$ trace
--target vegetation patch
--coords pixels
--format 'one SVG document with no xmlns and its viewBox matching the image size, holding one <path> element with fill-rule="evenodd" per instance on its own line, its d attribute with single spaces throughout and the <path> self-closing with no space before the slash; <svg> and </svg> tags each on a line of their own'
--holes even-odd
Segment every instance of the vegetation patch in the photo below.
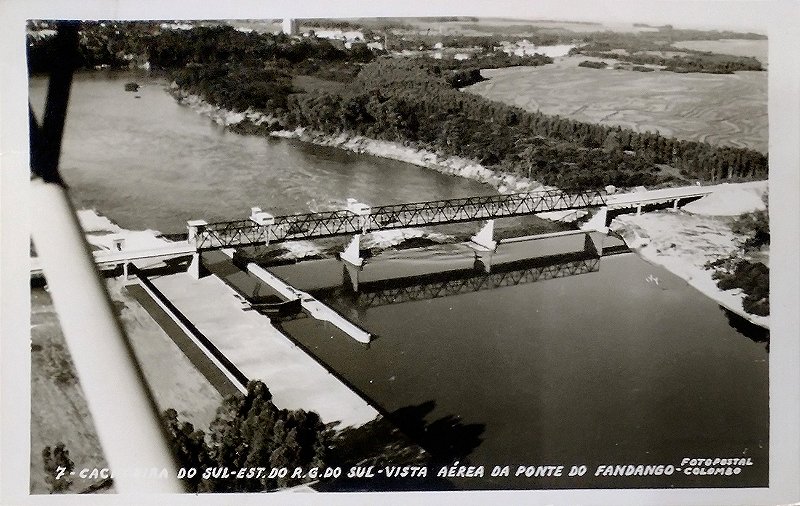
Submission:
<svg viewBox="0 0 800 506">
<path fill-rule="evenodd" d="M 709 263 L 706 267 L 715 270 L 712 277 L 717 280 L 717 286 L 723 290 L 741 289 L 745 296 L 743 300 L 743 307 L 746 312 L 761 316 L 768 316 L 770 312 L 769 305 L 769 267 L 763 263 L 752 258 L 761 249 L 769 246 L 770 240 L 768 209 L 746 214 L 737 218 L 732 225 L 732 230 L 740 237 L 739 244 L 739 251 L 727 257 Z"/>
<path fill-rule="evenodd" d="M 604 69 L 608 67 L 608 64 L 602 61 L 596 61 L 585 60 L 578 64 L 579 67 L 598 69 Z"/>
<path fill-rule="evenodd" d="M 42 450 L 42 457 L 47 485 L 50 487 L 50 493 L 62 493 L 67 492 L 72 484 L 72 480 L 70 474 L 74 469 L 75 465 L 69 456 L 69 452 L 63 442 L 59 442 L 54 448 L 47 446 Z"/>
<path fill-rule="evenodd" d="M 712 182 L 767 177 L 767 156 L 747 149 L 711 145 L 547 115 L 460 92 L 459 88 L 482 80 L 481 69 L 523 65 L 536 67 L 553 61 L 543 55 L 517 56 L 496 51 L 466 60 L 383 56 L 358 43 L 348 49 L 314 37 L 291 38 L 281 34 L 244 33 L 229 26 L 197 26 L 190 30 L 148 30 L 146 24 L 134 24 L 129 37 L 126 30 L 109 31 L 103 23 L 83 29 L 100 39 L 82 51 L 92 56 L 84 59 L 86 64 L 109 60 L 109 54 L 130 51 L 145 57 L 152 66 L 169 71 L 182 91 L 198 95 L 214 106 L 239 111 L 254 110 L 268 115 L 275 120 L 261 125 L 247 119 L 236 125 L 236 132 L 268 134 L 273 129 L 305 127 L 330 135 L 352 134 L 414 146 L 444 155 L 470 159 L 498 172 L 523 175 L 560 188 L 655 185 L 670 182 L 654 165 L 670 165 L 686 178 Z M 633 46 L 650 51 L 662 48 L 664 42 L 643 31 L 632 40 L 630 34 L 586 35 L 587 51 Z M 31 68 L 40 68 L 52 50 L 45 40 L 30 47 Z M 692 33 L 676 33 L 670 26 L 657 30 L 660 38 L 678 36 L 690 41 Z M 676 69 L 695 65 L 682 59 Z M 717 56 L 701 60 L 718 62 Z"/>
<path fill-rule="evenodd" d="M 658 65 L 661 70 L 682 73 L 696 72 L 718 74 L 731 74 L 737 71 L 760 71 L 764 70 L 760 61 L 753 57 L 728 55 L 692 50 L 687 50 L 688 55 L 675 55 L 668 57 L 657 53 L 656 51 L 668 52 L 672 47 L 668 45 L 656 46 L 655 50 L 642 51 L 630 46 L 621 51 L 612 51 L 612 46 L 607 43 L 597 43 L 576 47 L 569 51 L 572 56 L 578 54 L 600 58 L 611 58 L 639 65 Z"/>
<path fill-rule="evenodd" d="M 229 396 L 221 405 L 207 433 L 195 429 L 191 423 L 181 421 L 174 409 L 165 410 L 163 416 L 172 448 L 181 467 L 200 471 L 190 477 L 188 472 L 183 478 L 189 492 L 262 492 L 316 482 L 323 476 L 313 476 L 306 472 L 300 477 L 291 474 L 272 476 L 267 472 L 233 480 L 228 477 L 217 477 L 201 470 L 226 467 L 231 469 L 256 468 L 318 469 L 356 465 L 386 459 L 397 465 L 427 462 L 427 453 L 399 432 L 397 428 L 382 417 L 360 427 L 336 431 L 332 424 L 324 425 L 316 412 L 280 409 L 273 404 L 270 390 L 261 381 L 250 381 L 246 395 Z"/>
<path fill-rule="evenodd" d="M 763 316 L 769 316 L 769 268 L 761 262 L 754 263 L 744 259 L 737 259 L 725 262 L 710 264 L 718 270 L 713 274 L 713 278 L 717 280 L 717 286 L 723 290 L 741 289 L 745 296 L 742 303 L 745 311 L 752 314 Z"/>
</svg>

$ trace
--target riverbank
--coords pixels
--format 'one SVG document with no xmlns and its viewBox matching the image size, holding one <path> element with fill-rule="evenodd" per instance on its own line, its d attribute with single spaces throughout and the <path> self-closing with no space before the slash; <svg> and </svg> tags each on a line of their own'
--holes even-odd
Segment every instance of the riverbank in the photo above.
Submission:
<svg viewBox="0 0 800 506">
<path fill-rule="evenodd" d="M 748 313 L 741 307 L 744 296 L 741 290 L 720 290 L 712 276 L 714 271 L 704 267 L 708 262 L 730 255 L 739 249 L 737 242 L 739 238 L 731 228 L 732 218 L 741 214 L 763 208 L 762 196 L 767 192 L 767 180 L 737 184 L 723 184 L 715 187 L 715 193 L 690 204 L 678 211 L 662 211 L 632 215 L 623 215 L 614 219 L 610 227 L 624 238 L 628 246 L 649 262 L 663 266 L 686 281 L 699 291 L 732 312 L 763 328 L 769 329 L 769 318 Z M 766 261 L 768 265 L 768 252 L 761 252 Z"/>
<path fill-rule="evenodd" d="M 544 185 L 526 178 L 510 174 L 499 174 L 473 161 L 459 157 L 449 157 L 424 149 L 393 142 L 373 139 L 344 133 L 335 136 L 300 128 L 289 131 L 285 130 L 274 131 L 269 134 L 275 137 L 295 139 L 322 146 L 332 147 L 357 153 L 395 160 L 431 169 L 444 174 L 461 177 L 487 184 L 495 188 L 501 193 L 508 193 L 541 190 L 546 189 Z"/>
<path fill-rule="evenodd" d="M 249 109 L 243 112 L 229 110 L 211 104 L 200 97 L 183 91 L 173 82 L 168 89 L 170 93 L 179 103 L 188 107 L 224 127 L 254 132 L 278 138 L 294 139 L 317 145 L 341 149 L 356 153 L 385 158 L 431 169 L 444 174 L 461 177 L 487 184 L 495 188 L 501 193 L 520 192 L 547 189 L 542 184 L 524 177 L 511 174 L 499 174 L 474 161 L 459 157 L 445 156 L 435 152 L 409 145 L 348 134 L 331 135 L 302 128 L 291 130 L 274 129 L 279 121 L 273 116 Z"/>
<path fill-rule="evenodd" d="M 732 253 L 736 250 L 736 234 L 730 229 L 728 217 L 751 211 L 757 208 L 767 187 L 766 180 L 732 185 L 718 185 L 715 194 L 685 207 L 687 211 L 674 215 L 666 212 L 648 213 L 638 216 L 627 215 L 617 218 L 612 226 L 626 238 L 626 242 L 646 260 L 664 266 L 706 295 L 731 311 L 764 328 L 769 328 L 769 318 L 750 314 L 742 308 L 743 293 L 739 290 L 722 291 L 717 287 L 711 271 L 705 268 L 706 263 Z M 543 185 L 523 177 L 507 174 L 498 174 L 473 161 L 457 157 L 448 157 L 420 148 L 343 133 L 335 136 L 300 128 L 293 130 L 272 130 L 278 122 L 274 117 L 250 110 L 243 112 L 229 111 L 213 105 L 199 97 L 182 91 L 174 83 L 169 90 L 179 102 L 208 117 L 218 124 L 233 128 L 248 124 L 257 132 L 267 132 L 270 136 L 291 139 L 404 162 L 491 185 L 501 193 L 547 189 Z M 543 218 L 559 221 L 565 219 L 564 212 L 542 213 Z M 761 260 L 768 264 L 768 253 Z"/>
</svg>

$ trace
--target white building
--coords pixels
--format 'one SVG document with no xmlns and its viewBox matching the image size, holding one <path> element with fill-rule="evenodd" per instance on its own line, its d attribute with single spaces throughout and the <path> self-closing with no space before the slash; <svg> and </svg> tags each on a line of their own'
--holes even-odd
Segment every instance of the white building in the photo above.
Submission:
<svg viewBox="0 0 800 506">
<path fill-rule="evenodd" d="M 298 23 L 296 19 L 292 18 L 284 18 L 282 22 L 282 32 L 285 34 L 290 36 L 297 35 L 298 31 Z"/>
<path fill-rule="evenodd" d="M 554 58 L 564 56 L 568 54 L 569 50 L 576 46 L 570 44 L 566 44 L 543 46 L 537 46 L 526 39 L 522 39 L 514 43 L 503 41 L 498 49 L 508 54 L 512 54 L 518 56 L 531 56 L 535 54 L 540 54 Z"/>
<path fill-rule="evenodd" d="M 160 26 L 161 29 L 180 30 L 191 30 L 193 27 L 193 25 L 186 23 L 180 23 L 175 22 L 171 23 L 161 23 Z"/>
</svg>

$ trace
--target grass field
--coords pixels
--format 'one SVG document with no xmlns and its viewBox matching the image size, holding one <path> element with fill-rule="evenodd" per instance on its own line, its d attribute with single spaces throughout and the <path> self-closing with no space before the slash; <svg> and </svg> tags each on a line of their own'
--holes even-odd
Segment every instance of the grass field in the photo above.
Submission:
<svg viewBox="0 0 800 506">
<path fill-rule="evenodd" d="M 655 131 L 682 139 L 708 142 L 713 144 L 745 147 L 768 152 L 767 72 L 738 72 L 732 75 L 660 72 L 643 73 L 623 70 L 601 70 L 576 67 L 582 60 L 593 59 L 578 55 L 559 59 L 555 63 L 539 67 L 517 67 L 481 71 L 489 80 L 470 86 L 467 90 L 485 97 L 547 114 L 555 114 L 581 121 L 620 126 L 638 131 Z"/>
<path fill-rule="evenodd" d="M 32 358 L 31 371 L 31 440 L 30 493 L 35 494 L 47 494 L 49 490 L 45 477 L 41 452 L 44 447 L 64 443 L 77 469 L 107 467 L 93 421 L 77 376 L 49 294 L 40 288 L 31 291 L 32 302 L 31 327 Z M 207 429 L 222 399 L 143 309 L 122 290 L 119 282 L 112 279 L 110 289 L 121 319 L 139 359 L 144 373 L 161 410 L 171 407 L 177 410 L 183 420 L 191 421 L 196 428 Z M 97 480 L 84 480 L 75 476 L 70 492 L 74 493 L 85 489 Z M 120 437 L 124 437 L 126 428 L 120 427 Z"/>
<path fill-rule="evenodd" d="M 34 494 L 45 494 L 50 491 L 45 478 L 41 453 L 45 446 L 53 447 L 60 442 L 64 443 L 77 469 L 107 467 L 94 427 L 93 421 L 79 384 L 48 293 L 40 289 L 32 290 L 31 339 L 32 353 L 31 376 L 31 437 L 30 492 Z M 86 487 L 90 483 L 80 483 L 75 482 L 74 492 Z"/>
</svg>

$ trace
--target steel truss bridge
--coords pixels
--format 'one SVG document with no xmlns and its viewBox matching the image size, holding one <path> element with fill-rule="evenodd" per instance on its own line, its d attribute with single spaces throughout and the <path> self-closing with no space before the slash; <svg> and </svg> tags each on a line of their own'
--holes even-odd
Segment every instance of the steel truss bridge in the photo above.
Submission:
<svg viewBox="0 0 800 506">
<path fill-rule="evenodd" d="M 314 296 L 319 297 L 336 293 L 342 298 L 349 299 L 359 309 L 432 299 L 531 283 L 535 282 L 584 274 L 599 271 L 600 257 L 578 254 L 560 256 L 556 259 L 526 260 L 492 266 L 494 271 L 488 274 L 474 270 L 462 270 L 402 278 L 393 280 L 365 283 L 361 284 L 358 292 L 344 292 L 340 287 L 330 290 L 315 291 Z"/>
<path fill-rule="evenodd" d="M 550 211 L 579 209 L 606 205 L 605 195 L 600 191 L 593 190 L 583 191 L 548 190 L 501 195 L 481 196 L 380 206 L 368 208 L 362 213 L 344 210 L 277 216 L 264 225 L 249 219 L 213 223 L 198 225 L 195 239 L 197 251 L 213 249 L 263 244 L 300 239 L 310 239 L 349 235 L 375 231 L 493 219 L 505 217 L 521 216 Z"/>
</svg>

